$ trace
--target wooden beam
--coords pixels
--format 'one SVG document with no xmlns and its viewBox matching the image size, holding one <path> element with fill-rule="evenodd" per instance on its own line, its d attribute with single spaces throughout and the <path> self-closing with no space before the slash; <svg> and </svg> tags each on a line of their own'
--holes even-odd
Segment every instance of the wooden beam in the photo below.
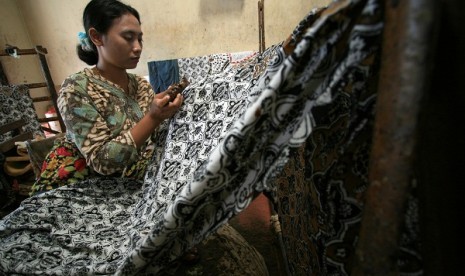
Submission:
<svg viewBox="0 0 465 276">
<path fill-rule="evenodd" d="M 429 86 L 430 72 L 433 66 L 432 51 L 437 43 L 434 39 L 436 0 L 407 0 L 405 1 L 385 1 L 385 27 L 383 37 L 380 77 L 377 98 L 373 142 L 370 157 L 369 180 L 359 238 L 357 245 L 355 263 L 352 275 L 399 275 L 398 261 L 400 254 L 399 246 L 405 215 L 406 205 L 414 178 L 414 166 L 420 107 L 424 95 Z"/>
</svg>

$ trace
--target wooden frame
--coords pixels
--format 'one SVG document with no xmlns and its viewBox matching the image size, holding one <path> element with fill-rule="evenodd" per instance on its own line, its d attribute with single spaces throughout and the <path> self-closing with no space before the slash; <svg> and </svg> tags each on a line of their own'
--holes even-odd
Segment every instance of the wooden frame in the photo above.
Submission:
<svg viewBox="0 0 465 276">
<path fill-rule="evenodd" d="M 48 64 L 45 55 L 48 53 L 46 48 L 39 45 L 32 49 L 20 49 L 16 47 L 12 46 L 8 46 L 5 50 L 0 50 L 0 57 L 5 56 L 11 56 L 12 52 L 19 56 L 22 55 L 37 55 L 39 59 L 43 76 L 46 82 L 25 84 L 29 89 L 41 88 L 46 87 L 49 92 L 49 96 L 41 97 L 33 97 L 33 102 L 38 102 L 51 101 L 56 110 L 58 111 L 57 103 L 57 94 L 53 80 L 52 80 Z M 54 121 L 58 121 L 60 125 L 62 132 L 64 132 L 66 128 L 62 119 L 61 115 L 57 111 L 57 116 L 46 118 L 40 118 L 39 121 L 41 123 Z M 0 68 L 2 77 L 2 84 L 9 84 L 5 74 L 3 68 Z M 46 131 L 57 134 L 59 132 L 51 129 L 47 127 L 42 127 L 44 131 Z"/>
</svg>

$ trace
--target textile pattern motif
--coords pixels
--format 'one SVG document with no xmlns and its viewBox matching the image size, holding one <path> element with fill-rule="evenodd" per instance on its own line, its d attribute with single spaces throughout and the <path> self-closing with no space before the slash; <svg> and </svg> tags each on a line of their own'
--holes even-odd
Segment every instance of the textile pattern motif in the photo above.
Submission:
<svg viewBox="0 0 465 276">
<path fill-rule="evenodd" d="M 0 223 L 0 271 L 6 274 L 32 274 L 37 273 L 45 275 L 93 275 L 97 274 L 110 275 L 115 273 L 129 246 L 129 240 L 126 235 L 127 229 L 131 227 L 131 212 L 135 203 L 141 199 L 141 183 L 137 181 L 118 178 L 104 178 L 100 177 L 78 182 L 24 200 L 19 208 L 4 218 Z"/>
<path fill-rule="evenodd" d="M 231 53 L 224 53 L 214 54 L 190 58 L 181 58 L 177 60 L 177 62 L 179 69 L 179 77 L 185 76 L 189 76 L 189 81 L 192 83 L 204 82 L 207 77 L 217 74 L 221 74 L 230 67 L 233 66 L 240 67 L 242 62 L 246 62 L 254 59 L 254 56 L 259 53 L 252 51 L 243 51 L 245 52 Z M 263 70 L 254 70 L 257 73 L 263 72 Z M 256 64 L 262 64 L 261 62 Z"/>
<path fill-rule="evenodd" d="M 87 67 L 86 69 L 67 78 L 63 83 L 58 100 L 58 106 L 67 129 L 66 137 L 69 142 L 75 143 L 88 165 L 93 170 L 100 174 L 109 175 L 123 172 L 127 166 L 146 158 L 146 150 L 152 143 L 151 139 L 138 150 L 135 145 L 129 130 L 145 115 L 153 99 L 154 94 L 148 82 L 144 78 L 128 73 L 129 83 L 129 92 L 125 93 L 122 88 Z"/>
<path fill-rule="evenodd" d="M 373 101 L 367 81 L 373 72 L 383 26 L 380 6 L 377 0 L 343 0 L 333 2 L 327 9 L 313 12 L 303 20 L 311 19 L 308 27 L 300 26 L 284 47 L 280 45 L 233 66 L 217 66 L 222 73 L 214 74 L 216 69 L 184 90 L 185 102 L 178 114 L 160 128 L 152 162 L 142 183 L 127 179 L 92 179 L 54 190 L 29 199 L 20 208 L 0 222 L 0 268 L 5 271 L 20 273 L 32 272 L 54 274 L 113 274 L 120 275 L 161 274 L 189 248 L 202 242 L 227 223 L 230 218 L 245 209 L 251 201 L 255 192 L 277 190 L 275 179 L 288 161 L 289 154 L 306 142 L 306 147 L 314 147 L 314 158 L 321 167 L 313 169 L 316 186 L 306 187 L 317 200 L 322 192 L 333 198 L 336 205 L 320 203 L 328 217 L 321 217 L 321 222 L 335 222 L 335 225 L 309 225 L 314 233 L 321 233 L 323 247 L 315 247 L 319 255 L 326 253 L 319 251 L 348 224 L 355 224 L 360 210 L 358 202 L 345 201 L 344 190 L 359 192 L 363 192 L 363 184 L 356 177 L 362 179 L 366 169 L 364 158 L 370 140 L 363 139 Z M 331 166 L 332 156 L 324 153 L 340 154 L 343 149 L 358 163 L 350 175 L 356 176 L 347 188 L 343 184 L 345 166 Z M 328 257 L 324 261 L 328 272 L 346 269 L 344 260 L 333 260 Z M 297 203 L 315 209 L 310 212 L 317 213 L 317 206 L 309 205 L 301 193 Z M 312 269 L 324 271 L 323 264 L 312 264 Z M 325 126 L 335 127 L 344 131 L 325 131 Z M 340 244 L 336 239 L 332 248 L 339 248 Z M 335 181 L 324 180 L 329 174 Z"/>
<path fill-rule="evenodd" d="M 124 176 L 142 180 L 148 163 L 151 158 L 152 151 L 150 147 L 153 141 L 149 140 L 137 153 L 129 129 L 139 121 L 147 110 L 153 96 L 153 92 L 145 79 L 129 73 L 129 93 L 124 93 L 120 87 L 97 74 L 91 69 L 87 68 L 67 78 L 63 83 L 58 100 L 60 111 L 68 130 L 65 138 L 56 139 L 53 147 L 47 155 L 39 176 L 32 188 L 31 195 L 64 186 L 89 177 L 94 177 L 100 174 Z M 99 151 L 97 145 L 101 146 Z"/>
<path fill-rule="evenodd" d="M 110 275 L 118 272 L 137 273 L 140 269 L 121 270 L 122 262 L 128 257 L 129 249 L 134 248 L 139 240 L 148 234 L 153 225 L 161 222 L 161 217 L 172 199 L 176 197 L 175 192 L 185 184 L 192 170 L 185 170 L 182 175 L 172 176 L 180 171 L 172 163 L 191 159 L 195 161 L 204 162 L 213 146 L 219 142 L 221 133 L 227 130 L 228 124 L 243 113 L 247 100 L 247 94 L 252 84 L 252 79 L 260 76 L 266 66 L 258 64 L 269 62 L 278 46 L 274 46 L 261 55 L 253 55 L 243 61 L 228 65 L 223 64 L 224 72 L 218 72 L 207 81 L 192 84 L 185 92 L 185 103 L 176 117 L 160 126 L 153 140 L 156 142 L 153 162 L 146 175 L 147 184 L 135 180 L 116 178 L 93 178 L 71 184 L 30 198 L 23 202 L 21 207 L 0 222 L 0 268 L 4 271 L 15 271 L 19 273 L 31 273 L 36 272 L 58 275 L 94 274 L 99 273 Z M 262 257 L 253 248 L 229 235 L 218 233 L 223 237 L 221 242 L 214 239 L 205 240 L 207 245 L 222 243 L 225 250 L 230 250 L 223 257 L 217 256 L 224 267 L 223 271 L 254 271 L 249 266 L 258 271 L 267 271 Z M 146 272 L 161 275 L 169 272 L 176 264 L 174 258 L 160 257 L 156 262 L 156 268 L 148 268 Z M 154 193 L 143 195 L 152 186 L 157 172 L 162 172 L 163 180 L 167 183 L 165 187 L 161 183 Z M 176 148 L 180 139 L 193 139 L 188 147 L 183 147 L 185 153 Z M 168 252 L 176 252 L 180 256 L 183 249 L 166 247 Z M 196 128 L 184 129 L 188 120 Z M 216 102 L 209 103 L 213 97 L 218 98 Z M 209 123 L 209 118 L 215 118 L 215 123 Z M 213 116 L 206 116 L 206 108 Z M 209 143 L 197 143 L 195 139 Z M 227 259 L 229 255 L 238 259 Z M 226 245 L 231 242 L 237 245 Z M 222 128 L 215 127 L 222 124 Z M 225 90 L 234 87 L 231 91 Z"/>
<path fill-rule="evenodd" d="M 87 166 L 85 160 L 74 145 L 74 144 L 64 141 L 58 138 L 51 150 L 47 155 L 42 165 L 40 175 L 38 181 L 35 182 L 31 189 L 31 195 L 35 194 L 35 193 L 48 191 L 66 185 L 81 181 L 89 177 L 89 173 L 92 173 Z"/>
<path fill-rule="evenodd" d="M 199 242 L 234 215 L 248 206 L 254 191 L 273 190 L 274 188 L 270 181 L 286 162 L 289 148 L 300 146 L 308 137 L 317 123 L 313 110 L 340 99 L 339 95 L 343 93 L 344 84 L 357 74 L 368 74 L 365 63 L 369 56 L 378 51 L 382 26 L 379 6 L 376 1 L 339 1 L 322 13 L 312 26 L 304 31 L 289 56 L 280 48 L 252 90 L 249 104 L 243 115 L 238 118 L 208 157 L 193 173 L 192 181 L 174 186 L 171 181 L 161 187 L 171 186 L 166 191 L 167 195 L 161 208 L 167 210 L 158 216 L 151 216 L 160 205 L 145 206 L 140 215 L 136 217 L 136 222 L 154 221 L 159 222 L 149 229 L 148 235 L 139 239 L 133 236 L 136 246 L 125 261 L 120 274 L 125 274 L 146 266 L 151 271 L 158 271 L 159 265 L 151 261 L 153 256 L 163 259 L 173 259 L 191 245 Z M 160 202 L 152 198 L 160 189 L 166 169 L 158 172 L 158 176 L 145 183 L 146 202 Z M 350 20 L 363 10 L 363 25 L 358 25 Z M 179 179 L 176 164 L 170 172 L 174 172 L 172 178 Z M 176 190 L 177 195 L 169 201 L 170 197 L 170 190 Z M 168 252 L 166 246 L 177 249 Z M 163 200 L 163 195 L 159 194 L 159 200 Z M 357 86 L 352 93 L 358 93 Z"/>
<path fill-rule="evenodd" d="M 62 137 L 55 139 L 53 146 L 50 151 L 46 156 L 41 166 L 39 176 L 32 186 L 30 196 L 47 191 L 63 186 L 75 183 L 91 177 L 98 177 L 99 175 L 88 166 L 85 159 L 79 151 L 75 144 L 68 141 Z M 146 169 L 153 151 L 150 149 L 145 152 L 146 158 L 139 159 L 138 161 L 128 166 L 126 170 L 122 173 L 122 177 L 131 178 L 141 180 L 144 178 Z"/>
<path fill-rule="evenodd" d="M 25 120 L 26 124 L 22 128 L 24 132 L 31 132 L 35 138 L 35 136 L 45 137 L 45 135 L 38 120 L 38 117 L 34 108 L 33 101 L 29 94 L 29 88 L 25 85 L 10 85 L 0 87 L 0 125 L 12 122 L 21 118 Z M 13 137 L 11 131 L 4 134 L 0 134 L 0 142 L 4 142 Z"/>
<path fill-rule="evenodd" d="M 352 270 L 356 246 L 364 205 L 365 194 L 368 184 L 368 171 L 375 107 L 379 51 L 371 51 L 357 65 L 343 71 L 344 67 L 351 57 L 349 52 L 347 62 L 341 62 L 327 83 L 335 83 L 334 91 L 339 91 L 330 104 L 314 108 L 312 112 L 314 125 L 312 133 L 301 147 L 291 150 L 289 160 L 282 173 L 276 180 L 276 206 L 279 215 L 286 254 L 291 275 L 350 275 Z M 370 39 L 365 38 L 376 29 L 376 23 L 379 19 L 380 8 L 375 1 L 368 1 L 365 6 L 354 6 L 327 17 L 326 26 L 342 26 L 350 24 L 351 20 L 367 24 L 355 24 L 348 33 L 350 49 L 370 45 L 376 46 L 377 35 Z M 409 200 L 408 209 L 405 215 L 406 227 L 402 233 L 401 252 L 398 262 L 401 275 L 422 275 L 418 228 L 418 200 L 412 195 Z M 295 47 L 301 39 L 302 30 L 312 31 L 312 26 L 319 24 L 322 16 L 328 16 L 328 10 L 315 10 L 313 15 L 306 17 L 295 30 L 287 47 Z M 329 57 L 339 57 L 345 49 L 336 44 L 333 49 L 326 48 Z M 333 28 L 321 28 L 319 35 L 331 37 Z"/>
<path fill-rule="evenodd" d="M 209 55 L 211 67 L 223 68 L 221 72 L 213 70 L 203 79 L 188 86 L 183 93 L 185 103 L 167 127 L 168 131 L 157 136 L 155 140 L 164 142 L 155 146 L 154 160 L 148 168 L 144 183 L 145 203 L 138 206 L 134 218 L 138 228 L 144 232 L 157 226 L 164 220 L 163 216 L 181 191 L 195 178 L 195 170 L 202 167 L 208 160 L 210 154 L 221 142 L 225 134 L 244 111 L 249 104 L 248 95 L 252 87 L 263 72 L 267 65 L 274 57 L 279 45 L 270 46 L 263 54 L 251 55 L 239 62 L 230 63 L 227 54 Z M 176 250 L 162 252 L 162 254 L 168 254 L 165 258 L 172 261 L 193 244 L 184 241 L 180 246 L 175 246 Z M 132 237 L 135 243 L 141 241 L 141 235 L 135 232 Z M 157 271 L 161 268 L 157 267 L 148 267 L 148 271 Z M 204 223 L 192 221 L 190 225 L 201 225 Z M 213 228 L 208 231 L 213 232 L 217 228 Z"/>
</svg>

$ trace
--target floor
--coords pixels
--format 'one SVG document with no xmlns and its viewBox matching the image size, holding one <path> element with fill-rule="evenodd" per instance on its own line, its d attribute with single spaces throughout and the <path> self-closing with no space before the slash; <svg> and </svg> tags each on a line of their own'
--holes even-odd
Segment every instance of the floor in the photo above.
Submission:
<svg viewBox="0 0 465 276">
<path fill-rule="evenodd" d="M 267 197 L 261 194 L 249 205 L 249 207 L 230 221 L 230 224 L 252 245 L 261 253 L 264 258 L 267 265 L 270 276 L 280 275 L 287 275 L 281 248 L 281 243 L 279 239 L 279 236 L 274 229 L 271 219 L 272 215 L 270 203 Z"/>
</svg>

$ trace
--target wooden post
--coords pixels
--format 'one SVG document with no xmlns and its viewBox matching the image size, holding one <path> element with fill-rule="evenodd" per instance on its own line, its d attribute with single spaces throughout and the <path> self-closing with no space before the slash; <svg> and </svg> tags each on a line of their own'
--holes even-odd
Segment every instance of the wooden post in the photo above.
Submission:
<svg viewBox="0 0 465 276">
<path fill-rule="evenodd" d="M 47 86 L 54 106 L 57 107 L 57 94 L 54 83 L 51 77 L 51 75 L 47 61 L 45 57 L 45 53 L 47 53 L 46 49 L 39 45 L 35 47 L 35 50 L 39 58 L 42 72 L 46 81 Z M 66 128 L 64 124 L 63 120 L 58 110 L 56 110 L 57 118 L 59 122 L 62 132 L 64 132 Z"/>
<path fill-rule="evenodd" d="M 398 275 L 399 242 L 405 214 L 405 209 L 413 177 L 420 106 L 424 95 L 429 86 L 430 72 L 432 68 L 432 51 L 435 47 L 434 31 L 435 7 L 435 0 L 417 0 L 395 1 L 385 0 L 385 27 L 383 37 L 381 68 L 379 81 L 373 141 L 370 159 L 369 186 L 367 190 L 359 240 L 357 244 L 355 265 L 352 275 Z"/>
<path fill-rule="evenodd" d="M 3 69 L 3 67 L 0 61 L 0 84 L 3 85 L 8 85 L 9 83 L 6 75 Z"/>
<path fill-rule="evenodd" d="M 259 2 L 258 0 L 258 16 L 259 36 L 259 52 L 262 53 L 265 49 L 265 35 L 264 16 L 264 0 L 260 0 Z"/>
</svg>

